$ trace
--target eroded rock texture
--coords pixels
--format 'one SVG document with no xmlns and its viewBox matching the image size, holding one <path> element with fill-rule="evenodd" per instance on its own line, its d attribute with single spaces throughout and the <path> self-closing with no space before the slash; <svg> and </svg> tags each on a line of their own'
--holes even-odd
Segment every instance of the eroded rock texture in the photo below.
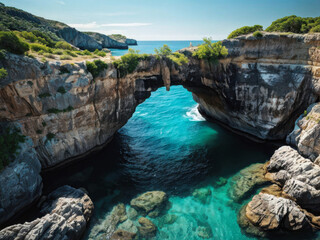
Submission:
<svg viewBox="0 0 320 240">
<path fill-rule="evenodd" d="M 64 186 L 59 188 L 50 194 L 41 209 L 42 217 L 30 222 L 10 226 L 0 231 L 0 239 L 4 240 L 21 239 L 25 240 L 48 239 L 61 239 L 65 240 L 70 239 L 79 239 L 82 235 L 91 216 L 93 211 L 93 204 L 89 197 L 81 190 L 73 188 L 69 186 Z"/>
<path fill-rule="evenodd" d="M 304 156 L 309 158 L 314 161 L 319 165 L 320 164 L 320 160 L 319 156 L 320 152 L 320 104 L 316 103 L 311 105 L 305 112 L 296 122 L 295 129 L 288 135 L 287 140 L 288 143 L 296 146 L 300 154 Z"/>
</svg>

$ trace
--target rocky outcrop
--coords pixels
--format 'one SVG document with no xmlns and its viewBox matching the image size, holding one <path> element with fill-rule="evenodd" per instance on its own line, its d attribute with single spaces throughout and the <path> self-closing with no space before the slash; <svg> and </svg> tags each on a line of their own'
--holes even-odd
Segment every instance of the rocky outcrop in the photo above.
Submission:
<svg viewBox="0 0 320 240">
<path fill-rule="evenodd" d="M 0 172 L 0 181 L 1 185 L 0 190 L 0 225 L 6 221 L 32 203 L 41 196 L 42 190 L 42 179 L 40 175 L 41 167 L 40 163 L 38 159 L 31 139 L 27 138 L 24 143 L 20 143 L 20 147 L 19 152 L 16 157 L 15 161 L 5 168 L 4 170 Z"/>
<path fill-rule="evenodd" d="M 120 42 L 113 39 L 106 35 L 94 32 L 88 32 L 85 34 L 87 34 L 98 42 L 102 47 L 103 48 L 109 48 L 124 49 L 128 49 L 128 45 L 138 45 L 136 44 L 129 44 L 126 42 Z M 134 39 L 133 41 L 135 41 Z"/>
<path fill-rule="evenodd" d="M 88 35 L 84 33 L 80 32 L 73 28 L 68 27 L 64 27 L 57 32 L 57 35 L 62 38 L 69 43 L 81 49 L 87 49 L 93 51 L 96 49 L 97 49 L 101 50 L 102 48 L 101 44 L 95 40 L 95 39 Z"/>
<path fill-rule="evenodd" d="M 267 166 L 268 172 L 266 177 L 278 183 L 282 188 L 284 193 L 285 193 L 294 199 L 299 205 L 305 209 L 308 209 L 314 212 L 320 212 L 320 186 L 319 182 L 320 178 L 320 166 L 316 165 L 310 160 L 303 157 L 295 150 L 288 146 L 284 146 L 277 150 L 271 158 L 268 167 Z"/>
<path fill-rule="evenodd" d="M 93 212 L 93 204 L 89 197 L 81 190 L 67 186 L 63 186 L 48 195 L 47 199 L 43 204 L 41 208 L 42 217 L 30 222 L 10 226 L 0 231 L 0 240 L 23 239 L 28 239 L 32 240 L 41 239 L 68 239 L 72 240 L 76 239 L 80 239 Z"/>
<path fill-rule="evenodd" d="M 269 33 L 258 39 L 251 35 L 223 41 L 223 45 L 228 48 L 229 53 L 226 59 L 221 60 L 219 65 L 214 65 L 201 62 L 201 83 L 207 88 L 202 91 L 194 91 L 194 98 L 200 105 L 200 109 L 202 113 L 231 127 L 263 139 L 284 139 L 292 129 L 296 119 L 311 103 L 315 102 L 319 95 L 320 61 L 320 38 L 320 34 L 308 35 L 286 35 Z"/>
<path fill-rule="evenodd" d="M 246 215 L 249 220 L 255 225 L 259 227 L 264 230 L 277 230 L 280 228 L 283 230 L 298 230 L 311 226 L 306 215 L 294 201 L 280 197 L 273 196 L 268 194 L 261 193 L 253 197 L 253 198 L 246 208 Z"/>
<path fill-rule="evenodd" d="M 271 158 L 267 166 L 267 172 L 264 177 L 277 184 L 275 184 L 262 190 L 259 194 L 254 196 L 247 206 L 245 211 L 241 213 L 246 215 L 250 222 L 254 225 L 265 231 L 282 230 L 288 230 L 293 231 L 312 227 L 319 228 L 319 223 L 318 218 L 313 215 L 320 212 L 319 204 L 320 198 L 320 187 L 319 183 L 320 175 L 320 167 L 309 159 L 304 158 L 295 150 L 288 146 L 283 146 L 277 150 Z"/>
<path fill-rule="evenodd" d="M 300 116 L 297 121 L 294 129 L 287 138 L 287 143 L 293 145 L 298 149 L 299 153 L 306 157 L 310 159 L 319 165 L 320 165 L 320 156 L 319 158 L 320 152 L 320 105 L 319 103 L 313 104 L 306 110 L 304 114 Z"/>
</svg>

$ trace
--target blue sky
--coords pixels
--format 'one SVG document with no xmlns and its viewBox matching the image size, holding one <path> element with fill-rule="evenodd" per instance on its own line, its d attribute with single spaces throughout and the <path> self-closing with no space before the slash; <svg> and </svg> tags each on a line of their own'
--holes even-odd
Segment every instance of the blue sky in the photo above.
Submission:
<svg viewBox="0 0 320 240">
<path fill-rule="evenodd" d="M 120 33 L 132 38 L 140 40 L 198 40 L 204 37 L 211 37 L 216 40 L 225 39 L 231 31 L 241 26 L 259 24 L 265 27 L 269 26 L 274 19 L 289 15 L 296 15 L 304 17 L 310 16 L 311 17 L 320 16 L 320 0 L 156 0 L 158 1 L 150 0 L 1 0 L 6 6 L 13 6 L 46 18 L 60 21 L 68 24 L 76 28 L 81 31 L 95 31 L 107 34 Z"/>
</svg>

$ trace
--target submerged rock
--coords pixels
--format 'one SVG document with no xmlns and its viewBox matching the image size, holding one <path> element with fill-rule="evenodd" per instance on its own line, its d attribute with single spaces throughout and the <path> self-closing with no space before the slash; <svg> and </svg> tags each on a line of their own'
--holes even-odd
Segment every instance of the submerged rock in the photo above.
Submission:
<svg viewBox="0 0 320 240">
<path fill-rule="evenodd" d="M 287 230 L 299 230 L 308 227 L 310 227 L 310 223 L 306 215 L 300 207 L 292 200 L 267 194 L 261 193 L 254 196 L 252 200 L 248 204 L 246 208 L 246 215 L 249 220 L 255 225 L 264 230 L 276 230 L 280 228 L 283 228 Z"/>
<path fill-rule="evenodd" d="M 127 219 L 127 220 L 120 224 L 119 223 L 118 229 L 121 229 L 127 231 L 127 232 L 136 233 L 138 232 L 138 228 L 137 227 L 134 223 L 134 222 L 129 219 Z"/>
<path fill-rule="evenodd" d="M 151 191 L 142 194 L 136 198 L 131 200 L 130 205 L 134 208 L 139 212 L 140 212 L 144 215 L 148 215 L 150 217 L 155 217 L 159 216 L 162 210 L 167 206 L 168 202 L 167 194 L 165 192 L 159 191 Z"/>
<path fill-rule="evenodd" d="M 69 186 L 63 186 L 49 194 L 41 209 L 41 212 L 44 216 L 33 221 L 20 224 L 13 225 L 0 231 L 0 240 L 23 239 L 33 240 L 40 239 L 80 239 L 93 212 L 93 204 L 90 198 L 81 190 L 73 188 Z"/>
<path fill-rule="evenodd" d="M 215 187 L 221 187 L 227 184 L 227 179 L 223 177 L 220 177 L 219 180 L 217 180 L 214 184 Z"/>
<path fill-rule="evenodd" d="M 174 214 L 167 214 L 163 216 L 158 219 L 159 228 L 161 228 L 165 226 L 165 225 L 169 225 L 174 223 L 177 220 L 178 216 Z"/>
<path fill-rule="evenodd" d="M 246 198 L 252 191 L 256 189 L 262 185 L 268 182 L 268 181 L 264 176 L 266 172 L 266 168 L 264 164 L 256 163 L 258 164 L 253 164 L 246 168 L 240 171 L 238 174 L 233 177 L 229 191 L 229 196 L 236 202 L 240 202 Z"/>
<path fill-rule="evenodd" d="M 132 220 L 136 220 L 136 219 L 138 215 L 138 213 L 134 208 L 130 207 L 129 206 L 128 213 L 127 214 L 129 219 Z"/>
<path fill-rule="evenodd" d="M 209 200 L 211 196 L 212 193 L 210 189 L 208 188 L 199 188 L 201 189 L 197 189 L 193 191 L 192 196 L 199 201 L 204 204 L 206 204 Z"/>
<path fill-rule="evenodd" d="M 116 231 L 118 224 L 127 220 L 126 210 L 124 204 L 120 203 L 114 207 L 110 213 L 106 215 L 105 219 L 99 224 L 94 226 L 89 235 L 89 239 L 95 239 L 93 240 L 100 239 L 110 239 L 113 234 Z"/>
<path fill-rule="evenodd" d="M 155 237 L 157 230 L 157 228 L 153 222 L 146 218 L 142 217 L 138 219 L 138 221 L 141 226 L 138 227 L 139 232 L 141 237 L 146 238 L 150 238 Z"/>
<path fill-rule="evenodd" d="M 197 235 L 202 238 L 207 239 L 212 238 L 213 236 L 212 231 L 210 227 L 211 226 L 198 226 L 197 230 L 196 231 Z"/>
<path fill-rule="evenodd" d="M 124 230 L 120 229 L 118 229 L 118 230 L 114 232 L 115 233 L 111 236 L 110 240 L 134 240 L 136 237 L 136 233 L 128 232 Z"/>
</svg>

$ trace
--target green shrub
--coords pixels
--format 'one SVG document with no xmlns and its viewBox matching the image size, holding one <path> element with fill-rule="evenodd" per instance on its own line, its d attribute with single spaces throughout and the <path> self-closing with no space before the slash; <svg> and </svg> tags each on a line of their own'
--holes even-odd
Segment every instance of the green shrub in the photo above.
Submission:
<svg viewBox="0 0 320 240">
<path fill-rule="evenodd" d="M 187 64 L 189 61 L 187 57 L 184 54 L 176 52 L 174 53 L 173 54 L 168 56 L 169 60 L 170 59 L 175 63 L 180 66 L 183 64 Z"/>
<path fill-rule="evenodd" d="M 19 144 L 25 142 L 25 138 L 17 128 L 9 129 L 11 128 L 6 128 L 2 133 L 0 136 L 0 171 L 4 169 L 7 166 L 17 153 L 19 149 L 20 149 Z"/>
<path fill-rule="evenodd" d="M 62 55 L 61 57 L 60 55 L 60 60 L 70 60 L 73 58 L 67 55 Z"/>
<path fill-rule="evenodd" d="M 12 53 L 19 54 L 23 54 L 29 50 L 29 46 L 26 42 L 22 41 L 12 32 L 10 32 L 0 31 L 0 48 L 4 49 Z"/>
<path fill-rule="evenodd" d="M 49 97 L 52 95 L 48 92 L 45 92 L 38 95 L 39 98 L 44 98 Z"/>
<path fill-rule="evenodd" d="M 64 54 L 67 55 L 74 57 L 77 57 L 77 54 L 69 50 L 64 51 Z"/>
<path fill-rule="evenodd" d="M 312 33 L 316 32 L 320 32 L 320 24 L 310 29 L 311 34 Z"/>
<path fill-rule="evenodd" d="M 99 51 L 99 53 L 97 55 L 101 57 L 105 57 L 106 55 L 107 54 L 103 51 Z"/>
<path fill-rule="evenodd" d="M 55 134 L 54 134 L 50 132 L 46 135 L 47 141 L 51 141 L 55 136 Z"/>
<path fill-rule="evenodd" d="M 31 88 L 33 86 L 33 82 L 31 81 L 27 81 L 27 83 Z"/>
<path fill-rule="evenodd" d="M 55 41 L 47 34 L 38 30 L 35 30 L 31 32 L 37 37 L 37 41 L 38 41 L 47 46 L 51 48 L 55 47 Z"/>
<path fill-rule="evenodd" d="M 31 50 L 34 50 L 32 51 L 38 52 L 43 51 L 40 53 L 48 52 L 49 50 L 50 49 L 46 46 L 42 44 L 38 43 L 31 43 L 30 46 Z"/>
<path fill-rule="evenodd" d="M 87 55 L 83 52 L 85 51 L 76 51 L 74 52 L 78 55 Z M 89 53 L 90 53 L 90 52 L 89 51 Z"/>
<path fill-rule="evenodd" d="M 204 59 L 210 61 L 208 62 L 212 62 L 216 63 L 218 60 L 219 59 L 224 57 L 228 55 L 228 49 L 223 46 L 221 41 L 213 43 L 212 44 L 212 40 L 209 38 L 205 38 L 203 39 L 204 43 L 198 46 L 197 50 L 193 53 L 193 56 L 198 58 L 199 59 Z"/>
<path fill-rule="evenodd" d="M 43 56 L 48 58 L 55 59 L 55 56 L 53 54 L 49 53 L 44 53 Z"/>
<path fill-rule="evenodd" d="M 63 55 L 63 51 L 61 50 L 53 50 L 53 54 L 59 55 Z"/>
<path fill-rule="evenodd" d="M 93 78 L 96 78 L 103 70 L 108 68 L 108 64 L 100 60 L 95 60 L 92 62 L 88 62 L 88 61 L 86 62 L 87 70 L 92 74 Z"/>
<path fill-rule="evenodd" d="M 172 50 L 170 49 L 168 45 L 164 44 L 163 46 L 158 49 L 155 49 L 156 56 L 157 55 L 164 56 L 168 56 L 172 54 Z"/>
<path fill-rule="evenodd" d="M 87 50 L 82 51 L 83 55 L 92 55 L 92 53 L 86 49 Z"/>
<path fill-rule="evenodd" d="M 62 93 L 60 94 L 65 94 L 67 92 L 63 86 L 60 86 L 57 90 L 57 92 Z"/>
<path fill-rule="evenodd" d="M 259 38 L 263 37 L 263 34 L 259 31 L 257 31 L 253 33 L 253 36 L 257 38 Z"/>
<path fill-rule="evenodd" d="M 4 79 L 8 74 L 6 70 L 4 68 L 0 68 L 0 79 Z"/>
<path fill-rule="evenodd" d="M 6 54 L 6 50 L 2 49 L 0 49 L 0 59 L 5 59 Z"/>
<path fill-rule="evenodd" d="M 256 25 L 252 26 L 245 26 L 235 30 L 229 34 L 228 39 L 234 38 L 240 36 L 240 35 L 244 35 L 255 32 L 256 31 L 263 31 L 263 27 L 260 25 Z"/>
<path fill-rule="evenodd" d="M 73 47 L 68 43 L 64 41 L 59 41 L 55 44 L 55 48 L 63 49 L 68 50 L 73 50 Z"/>
<path fill-rule="evenodd" d="M 44 127 L 47 125 L 46 122 L 43 121 L 42 124 L 43 128 Z"/>
</svg>

